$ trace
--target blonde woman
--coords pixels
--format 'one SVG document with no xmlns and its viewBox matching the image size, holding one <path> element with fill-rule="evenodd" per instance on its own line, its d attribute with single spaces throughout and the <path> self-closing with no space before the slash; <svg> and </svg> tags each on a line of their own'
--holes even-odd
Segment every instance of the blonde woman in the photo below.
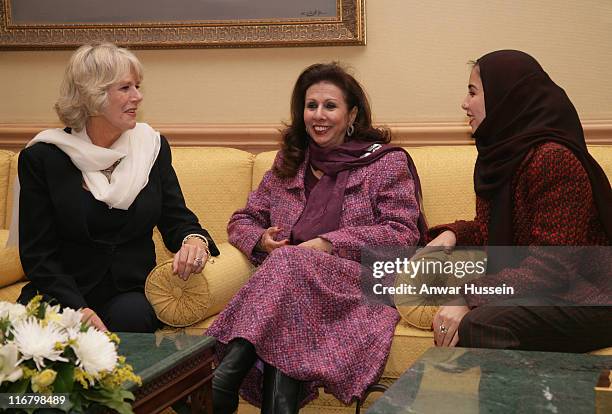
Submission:
<svg viewBox="0 0 612 414">
<path fill-rule="evenodd" d="M 137 111 L 144 97 L 139 89 L 143 75 L 142 65 L 130 51 L 108 43 L 82 46 L 73 54 L 68 65 L 55 109 L 66 128 L 46 130 L 38 134 L 19 155 L 19 217 L 13 220 L 12 238 L 18 236 L 21 261 L 29 282 L 22 290 L 19 301 L 25 303 L 38 292 L 64 306 L 83 309 L 86 318 L 99 329 L 117 331 L 152 332 L 160 325 L 144 294 L 144 281 L 156 261 L 152 235 L 153 227 L 158 227 L 169 250 L 176 252 L 173 271 L 182 278 L 202 271 L 209 254 L 217 255 L 218 251 L 207 231 L 201 228 L 195 215 L 186 207 L 176 175 L 172 167 L 170 148 L 165 138 L 147 124 L 136 122 Z"/>
</svg>

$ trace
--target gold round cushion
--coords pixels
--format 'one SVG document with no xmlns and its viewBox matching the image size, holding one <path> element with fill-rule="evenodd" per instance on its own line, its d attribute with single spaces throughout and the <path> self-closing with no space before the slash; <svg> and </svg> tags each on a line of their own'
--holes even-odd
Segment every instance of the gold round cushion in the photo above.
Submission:
<svg viewBox="0 0 612 414">
<path fill-rule="evenodd" d="M 398 294 L 394 296 L 395 305 L 403 320 L 411 326 L 426 330 L 432 330 L 433 319 L 441 303 L 446 303 L 445 298 L 452 299 L 452 296 L 437 295 L 435 296 Z M 478 250 L 466 250 L 456 249 L 449 253 L 440 248 L 423 248 L 409 260 L 415 261 L 420 260 L 427 262 L 438 262 L 442 264 L 453 262 L 479 261 L 486 257 L 486 252 Z M 420 285 L 427 284 L 434 286 L 454 286 L 462 284 L 465 279 L 453 277 L 445 273 L 427 272 L 420 271 L 413 275 L 401 274 L 397 276 L 395 285 L 406 284 Z"/>
<path fill-rule="evenodd" d="M 192 274 L 186 282 L 172 272 L 172 260 L 168 260 L 155 267 L 148 276 L 145 285 L 145 295 L 155 311 L 158 318 L 164 324 L 175 327 L 184 327 L 192 325 L 200 321 L 210 306 L 210 294 L 208 284 L 203 274 Z"/>
<path fill-rule="evenodd" d="M 401 305 L 397 306 L 397 310 L 404 321 L 413 327 L 424 330 L 432 330 L 432 325 L 433 319 L 440 306 L 428 305 L 424 301 L 423 304 L 410 306 L 406 305 Z"/>
<path fill-rule="evenodd" d="M 395 294 L 394 297 L 395 305 L 403 320 L 411 326 L 419 329 L 428 330 L 432 330 L 432 325 L 433 319 L 439 307 L 435 298 L 424 295 Z M 437 275 L 425 274 L 420 271 L 413 275 L 408 275 L 405 273 L 399 274 L 396 280 L 396 286 L 403 284 L 411 284 L 417 286 L 423 284 L 431 283 L 440 284 L 441 278 Z M 443 262 L 448 259 L 448 255 L 442 250 L 439 251 L 426 249 L 422 249 L 409 260 L 414 261 L 418 260 Z"/>
</svg>

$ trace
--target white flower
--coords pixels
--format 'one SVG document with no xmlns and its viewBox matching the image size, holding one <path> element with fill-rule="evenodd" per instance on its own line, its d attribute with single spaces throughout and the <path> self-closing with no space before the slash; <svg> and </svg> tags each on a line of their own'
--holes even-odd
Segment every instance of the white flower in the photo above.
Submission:
<svg viewBox="0 0 612 414">
<path fill-rule="evenodd" d="M 23 374 L 22 369 L 18 365 L 18 349 L 13 343 L 0 346 L 0 384 L 6 381 L 13 382 L 21 378 Z"/>
<path fill-rule="evenodd" d="M 52 361 L 69 361 L 61 355 L 64 349 L 56 349 L 56 343 L 63 343 L 68 339 L 60 326 L 52 322 L 42 326 L 36 318 L 31 317 L 24 320 L 16 322 L 13 327 L 14 341 L 22 355 L 22 360 L 33 359 L 38 370 L 45 366 L 44 359 Z"/>
<path fill-rule="evenodd" d="M 0 318 L 5 318 L 8 316 L 9 310 L 12 304 L 8 302 L 3 302 L 5 301 L 1 302 L 0 303 Z"/>
<path fill-rule="evenodd" d="M 65 330 L 68 340 L 71 341 L 75 341 L 78 336 L 80 332 L 80 328 L 68 328 Z"/>
<path fill-rule="evenodd" d="M 4 302 L 0 302 L 0 318 L 7 318 L 12 322 L 10 323 L 14 323 L 25 318 L 27 313 L 24 305 L 17 303 Z"/>
<path fill-rule="evenodd" d="M 59 323 L 61 316 L 60 311 L 60 307 L 59 305 L 55 305 L 53 306 L 47 305 L 45 311 L 45 316 L 44 320 L 47 322 L 54 322 L 59 324 Z"/>
<path fill-rule="evenodd" d="M 59 324 L 66 329 L 80 329 L 81 323 L 82 314 L 80 311 L 76 311 L 70 308 L 65 308 L 63 312 L 60 317 Z"/>
<path fill-rule="evenodd" d="M 77 357 L 77 364 L 85 370 L 89 374 L 95 377 L 102 371 L 111 371 L 115 368 L 117 361 L 117 354 L 115 346 L 110 340 L 106 334 L 99 331 L 92 327 L 85 332 L 80 332 L 76 339 L 75 343 L 72 347 Z"/>
</svg>

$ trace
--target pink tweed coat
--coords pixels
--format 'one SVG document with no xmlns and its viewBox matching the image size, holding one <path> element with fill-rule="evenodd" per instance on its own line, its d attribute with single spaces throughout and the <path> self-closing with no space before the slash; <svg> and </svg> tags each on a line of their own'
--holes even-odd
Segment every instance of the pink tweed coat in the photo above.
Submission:
<svg viewBox="0 0 612 414">
<path fill-rule="evenodd" d="M 289 376 L 306 382 L 307 394 L 301 404 L 306 403 L 317 396 L 317 387 L 321 386 L 345 403 L 362 396 L 367 387 L 378 379 L 384 367 L 398 317 L 396 310 L 387 306 L 366 301 L 360 291 L 360 249 L 366 246 L 415 245 L 419 238 L 417 223 L 419 209 L 405 153 L 394 150 L 370 165 L 350 171 L 343 204 L 340 228 L 319 236 L 333 243 L 332 254 L 295 246 L 280 247 L 268 255 L 253 250 L 266 227 L 277 226 L 283 229 L 277 239 L 288 238 L 305 205 L 304 174 L 308 161 L 303 163 L 295 177 L 281 179 L 269 170 L 256 191 L 251 194 L 246 207 L 233 214 L 228 226 L 229 240 L 259 266 L 251 278 L 236 295 L 206 333 L 220 341 L 219 353 L 223 353 L 223 345 L 238 337 L 245 338 L 254 344 L 260 359 L 276 367 Z M 258 406 L 261 400 L 262 374 L 257 364 L 244 381 L 241 391 L 244 398 Z"/>
</svg>

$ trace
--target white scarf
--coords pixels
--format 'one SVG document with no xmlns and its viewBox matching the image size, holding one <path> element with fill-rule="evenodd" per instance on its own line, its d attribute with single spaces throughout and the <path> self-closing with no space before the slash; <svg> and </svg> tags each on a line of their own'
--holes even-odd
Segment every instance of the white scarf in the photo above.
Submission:
<svg viewBox="0 0 612 414">
<path fill-rule="evenodd" d="M 70 135 L 62 129 L 53 129 L 42 131 L 26 145 L 26 148 L 38 142 L 52 143 L 69 156 L 74 165 L 82 172 L 83 180 L 90 192 L 96 199 L 105 203 L 111 208 L 127 210 L 131 205 L 141 190 L 147 185 L 150 172 L 157 158 L 160 148 L 160 134 L 145 123 L 137 123 L 135 127 L 124 132 L 110 148 L 101 147 L 93 144 L 87 134 L 85 128 L 80 132 L 73 131 Z M 14 184 L 12 218 L 7 246 L 18 244 L 19 200 L 20 186 L 18 176 Z M 122 160 L 116 167 L 111 176 L 110 182 L 101 171 L 113 165 L 117 160 Z"/>
</svg>

